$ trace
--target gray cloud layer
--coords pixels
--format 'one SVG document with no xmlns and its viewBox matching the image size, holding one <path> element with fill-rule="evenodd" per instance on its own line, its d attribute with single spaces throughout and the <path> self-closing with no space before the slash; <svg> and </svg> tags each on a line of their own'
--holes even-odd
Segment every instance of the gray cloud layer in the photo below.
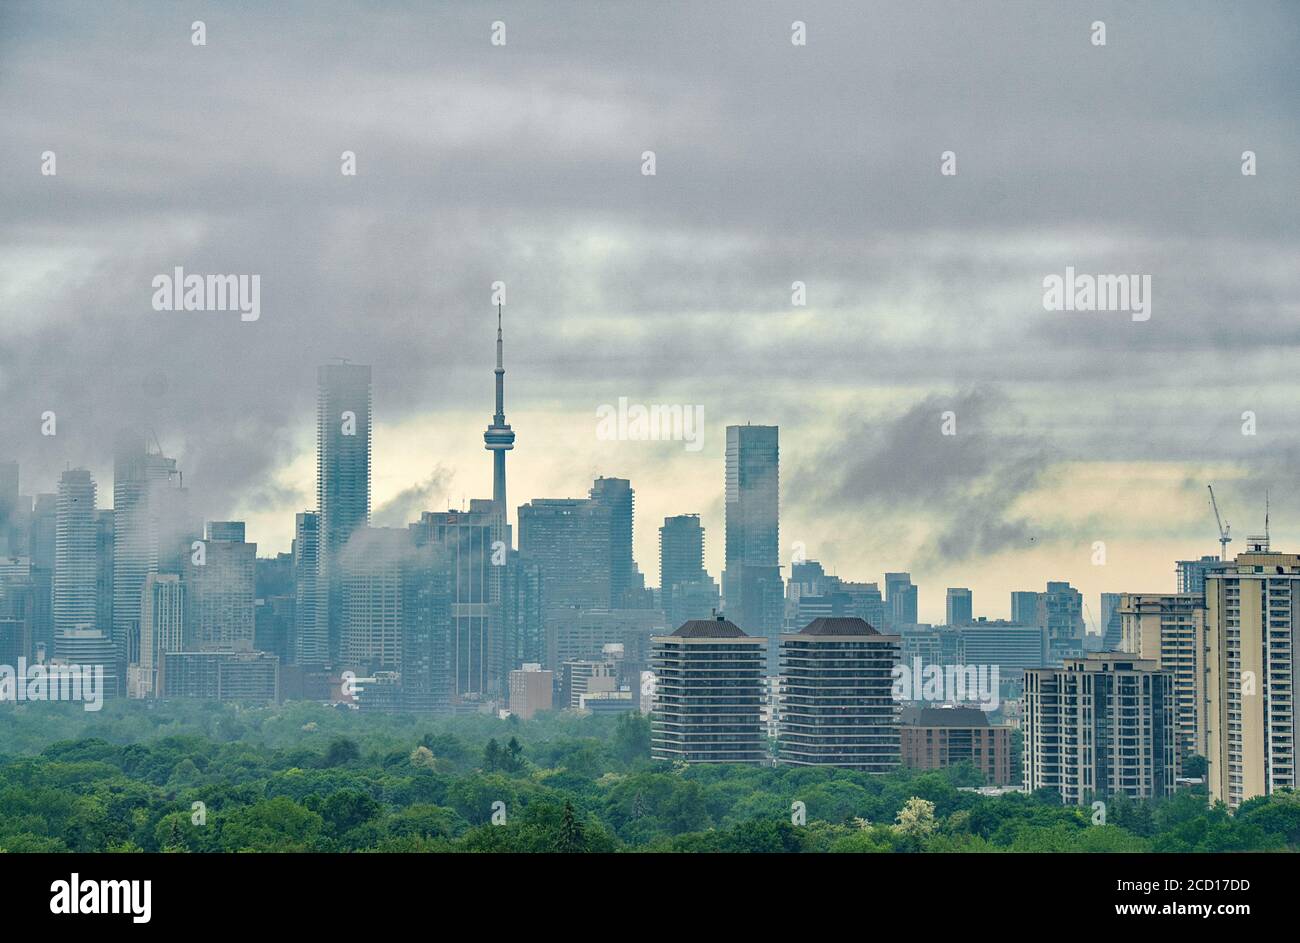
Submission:
<svg viewBox="0 0 1300 943">
<path fill-rule="evenodd" d="M 490 282 L 509 283 L 513 400 L 581 413 L 636 390 L 673 389 L 712 415 L 832 427 L 843 421 L 816 401 L 860 389 L 888 400 L 883 427 L 861 430 L 871 450 L 783 456 L 790 473 L 816 479 L 817 462 L 834 461 L 843 478 L 824 482 L 827 500 L 849 507 L 867 486 L 881 513 L 934 515 L 937 554 L 970 555 L 1023 540 L 1028 525 L 1009 511 L 1015 493 L 1038 483 L 1042 457 L 1240 461 L 1277 489 L 1297 448 L 1293 358 L 1300 334 L 1297 203 L 1300 12 L 1290 3 L 1094 3 L 802 3 L 791 5 L 715 4 L 285 4 L 4 4 L 0 9 L 0 166 L 1 439 L 44 489 L 67 462 L 105 468 L 112 428 L 130 419 L 152 423 L 213 517 L 243 495 L 261 507 L 307 507 L 313 497 L 268 483 L 311 435 L 314 365 L 336 355 L 375 365 L 375 404 L 390 419 L 489 406 Z M 1081 271 L 1151 273 L 1155 288 L 1153 320 L 1042 311 L 1041 279 L 1071 264 Z M 261 273 L 263 317 L 151 311 L 149 280 L 179 264 L 190 271 Z M 997 430 L 955 446 L 915 431 L 954 395 Z M 1260 437 L 1246 444 L 1236 430 L 1242 409 L 1260 412 Z M 40 438 L 37 416 L 48 408 L 60 414 L 59 442 Z M 399 517 L 446 485 L 414 482 Z M 189 20 L 205 19 L 209 45 L 190 46 Z M 809 307 L 790 308 L 790 283 L 808 283 Z M 808 23 L 808 47 L 790 46 L 790 21 Z M 956 151 L 959 175 L 939 176 L 939 153 Z M 359 176 L 339 175 L 341 151 L 358 153 Z M 39 175 L 39 154 L 57 151 L 58 177 Z M 507 47 L 488 44 L 491 20 L 507 22 Z M 1107 47 L 1088 44 L 1091 20 L 1107 22 Z M 1244 149 L 1258 152 L 1259 176 L 1239 174 Z M 640 153 L 656 150 L 658 175 L 640 176 Z"/>
</svg>

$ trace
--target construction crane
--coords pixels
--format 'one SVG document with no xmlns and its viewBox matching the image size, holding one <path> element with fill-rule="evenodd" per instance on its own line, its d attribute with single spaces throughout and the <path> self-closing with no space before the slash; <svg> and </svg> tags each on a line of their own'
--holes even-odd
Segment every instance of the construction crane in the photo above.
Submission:
<svg viewBox="0 0 1300 943">
<path fill-rule="evenodd" d="M 1207 485 L 1209 490 L 1210 498 L 1220 534 L 1219 541 L 1221 549 L 1220 558 L 1223 562 L 1228 560 L 1227 545 L 1231 542 L 1230 531 L 1230 524 L 1224 524 L 1220 516 L 1213 490 L 1212 485 Z"/>
</svg>

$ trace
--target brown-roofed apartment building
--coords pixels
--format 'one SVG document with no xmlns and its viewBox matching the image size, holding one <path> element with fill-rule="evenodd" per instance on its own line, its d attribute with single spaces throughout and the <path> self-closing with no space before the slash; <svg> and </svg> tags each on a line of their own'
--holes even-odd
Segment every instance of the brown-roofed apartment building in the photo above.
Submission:
<svg viewBox="0 0 1300 943">
<path fill-rule="evenodd" d="M 984 774 L 989 784 L 996 785 L 1018 784 L 1019 776 L 1013 776 L 1011 765 L 1010 726 L 990 726 L 986 712 L 971 708 L 909 708 L 903 711 L 901 731 L 902 764 L 911 768 L 924 770 L 948 767 L 968 760 Z"/>
</svg>

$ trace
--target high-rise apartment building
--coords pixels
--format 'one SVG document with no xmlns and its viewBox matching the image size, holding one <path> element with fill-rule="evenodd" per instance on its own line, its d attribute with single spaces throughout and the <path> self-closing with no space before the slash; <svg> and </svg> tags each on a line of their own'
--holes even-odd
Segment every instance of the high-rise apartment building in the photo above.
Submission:
<svg viewBox="0 0 1300 943">
<path fill-rule="evenodd" d="M 341 578 L 337 565 L 340 555 L 355 531 L 369 524 L 371 477 L 372 416 L 371 367 L 347 362 L 318 367 L 317 434 L 317 503 L 318 525 L 315 633 L 325 637 L 331 665 L 338 662 L 342 637 Z"/>
<path fill-rule="evenodd" d="M 669 635 L 651 639 L 655 689 L 652 716 L 652 757 L 659 760 L 701 763 L 719 762 L 761 764 L 768 754 L 763 716 L 766 638 L 746 635 L 736 624 L 720 618 L 688 622 Z"/>
<path fill-rule="evenodd" d="M 356 530 L 337 560 L 337 572 L 341 583 L 340 602 L 342 621 L 339 667 L 363 674 L 401 670 L 403 624 L 402 597 L 402 564 L 412 544 L 412 533 L 406 528 L 363 527 Z"/>
<path fill-rule="evenodd" d="M 189 651 L 232 650 L 251 650 L 255 639 L 255 587 L 256 543 L 245 542 L 244 522 L 209 522 L 203 545 L 186 557 L 183 570 L 186 587 L 185 649 Z"/>
<path fill-rule="evenodd" d="M 1122 594 L 1102 592 L 1100 596 L 1101 617 L 1099 626 L 1101 633 L 1100 650 L 1107 651 L 1120 651 L 1122 647 L 1122 620 L 1119 610 Z"/>
<path fill-rule="evenodd" d="M 1206 755 L 1206 726 L 1203 718 L 1206 700 L 1206 607 L 1202 593 L 1170 594 L 1121 594 L 1116 611 L 1121 624 L 1121 639 L 1118 648 L 1139 658 L 1152 661 L 1160 668 L 1172 673 L 1175 722 L 1181 764 L 1189 755 Z"/>
<path fill-rule="evenodd" d="M 126 664 L 138 662 L 140 610 L 145 582 L 151 573 L 179 571 L 182 552 L 190 554 L 189 539 L 197 529 L 190 519 L 176 461 L 148 448 L 149 434 L 140 430 L 126 430 L 117 437 L 114 456 L 114 485 L 112 638 L 117 650 L 122 673 Z"/>
<path fill-rule="evenodd" d="M 1247 537 L 1247 550 L 1229 563 L 1205 573 L 1206 626 L 1205 725 L 1210 799 L 1223 801 L 1233 808 L 1250 798 L 1296 787 L 1296 709 L 1293 695 L 1297 644 L 1296 615 L 1300 600 L 1300 555 L 1271 552 L 1267 537 Z"/>
<path fill-rule="evenodd" d="M 1219 556 L 1207 555 L 1197 560 L 1184 560 L 1176 562 L 1177 593 L 1182 594 L 1192 593 L 1204 595 L 1206 574 L 1212 569 L 1220 565 L 1220 560 Z"/>
<path fill-rule="evenodd" d="M 699 514 L 685 514 L 665 518 L 660 531 L 660 580 L 661 606 L 666 613 L 671 611 L 674 591 L 678 585 L 702 582 L 709 580 L 704 568 L 704 530 L 700 523 Z"/>
<path fill-rule="evenodd" d="M 796 633 L 781 636 L 782 683 L 779 738 L 781 762 L 789 765 L 832 766 L 876 773 L 895 771 L 900 761 L 898 702 L 892 697 L 893 671 L 899 660 L 899 638 L 882 634 L 859 618 L 817 618 Z"/>
<path fill-rule="evenodd" d="M 137 664 L 128 669 L 128 697 L 156 697 L 159 666 L 165 653 L 183 651 L 186 643 L 185 629 L 187 584 L 176 574 L 155 574 L 148 575 L 142 594 L 140 628 L 140 649 Z"/>
<path fill-rule="evenodd" d="M 55 634 L 81 627 L 100 628 L 110 632 L 111 626 L 98 625 L 97 570 L 98 526 L 96 508 L 96 486 L 89 471 L 82 469 L 71 469 L 62 473 L 58 487 L 55 558 L 53 576 L 53 614 Z"/>
<path fill-rule="evenodd" d="M 1060 665 L 1064 659 L 1083 657 L 1086 626 L 1083 617 L 1083 599 L 1079 591 L 1063 581 L 1048 581 L 1044 593 L 1012 592 L 1012 623 L 1040 626 L 1046 631 L 1049 664 Z"/>
<path fill-rule="evenodd" d="M 1122 795 L 1135 799 L 1167 797 L 1174 794 L 1176 743 L 1172 673 L 1160 670 L 1153 661 L 1140 660 L 1126 653 L 1103 653 L 1084 658 L 1066 658 L 1062 666 L 1027 670 L 1022 715 L 1024 780 L 1027 790 L 1046 788 L 1059 792 L 1064 803 L 1082 804 L 1095 798 Z"/>
</svg>

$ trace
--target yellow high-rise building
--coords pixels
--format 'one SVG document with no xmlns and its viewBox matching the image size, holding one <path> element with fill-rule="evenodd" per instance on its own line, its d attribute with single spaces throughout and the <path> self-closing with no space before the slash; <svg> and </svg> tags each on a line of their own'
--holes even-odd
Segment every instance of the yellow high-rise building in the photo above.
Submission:
<svg viewBox="0 0 1300 943">
<path fill-rule="evenodd" d="M 1207 698 L 1205 719 L 1210 797 L 1235 807 L 1245 800 L 1296 785 L 1293 673 L 1296 646 L 1300 641 L 1295 632 L 1295 607 L 1300 605 L 1300 555 L 1270 552 L 1267 538 L 1250 537 L 1247 552 L 1206 575 L 1207 635 L 1206 686 Z"/>
</svg>

